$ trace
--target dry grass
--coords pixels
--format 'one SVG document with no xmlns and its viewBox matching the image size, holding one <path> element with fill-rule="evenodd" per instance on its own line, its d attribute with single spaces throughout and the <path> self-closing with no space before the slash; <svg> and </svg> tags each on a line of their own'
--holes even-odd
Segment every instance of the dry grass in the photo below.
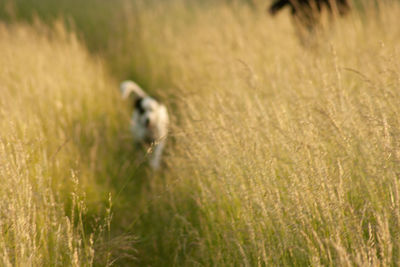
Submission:
<svg viewBox="0 0 400 267">
<path fill-rule="evenodd" d="M 110 263 L 118 256 L 136 255 L 136 265 L 210 266 L 321 266 L 380 266 L 400 265 L 399 215 L 400 103 L 400 31 L 397 25 L 400 7 L 397 1 L 362 15 L 354 14 L 326 28 L 302 45 L 284 13 L 274 20 L 241 4 L 218 3 L 213 5 L 189 4 L 185 1 L 173 0 L 169 2 L 150 5 L 143 1 L 127 4 L 115 23 L 105 55 L 114 55 L 111 64 L 114 73 L 128 73 L 169 106 L 173 124 L 165 158 L 166 168 L 160 173 L 152 173 L 133 164 L 126 123 L 128 107 L 121 104 L 100 62 L 92 59 L 73 37 L 59 29 L 58 34 L 40 33 L 27 27 L 0 30 L 0 66 L 0 81 L 1 150 L 9 164 L 0 169 L 1 177 L 6 177 L 0 196 L 4 205 L 17 211 L 16 216 L 1 226 L 1 232 L 22 233 L 17 244 L 13 235 L 2 235 L 0 250 L 3 258 L 21 265 L 31 259 L 41 263 L 69 265 L 77 257 L 81 264 L 90 264 L 97 252 L 99 263 Z M 108 192 L 113 194 L 114 224 L 100 224 L 101 231 L 111 233 L 93 246 L 86 228 L 91 222 L 86 215 L 80 220 L 66 219 L 63 204 L 66 198 L 61 192 L 75 192 L 81 201 L 72 202 L 67 206 L 82 205 L 77 214 L 83 213 L 85 204 L 89 213 L 106 210 Z M 39 226 L 41 221 L 52 221 L 52 226 L 40 232 L 15 231 L 17 226 L 26 229 L 40 229 L 44 227 L 25 227 L 28 223 Z M 139 238 L 132 251 L 131 238 L 124 237 L 132 232 Z M 19 180 L 24 181 L 19 192 L 12 191 Z M 58 240 L 72 240 L 72 247 Z M 56 249 L 47 255 L 46 245 Z"/>
<path fill-rule="evenodd" d="M 56 266 L 63 265 L 85 266 L 92 265 L 95 257 L 104 255 L 95 255 L 95 247 L 103 245 L 109 241 L 104 240 L 111 214 L 105 213 L 105 218 L 97 222 L 89 223 L 97 216 L 88 214 L 105 212 L 107 207 L 106 201 L 97 210 L 89 205 L 98 206 L 104 192 L 99 185 L 109 184 L 107 174 L 96 175 L 96 169 L 108 168 L 106 164 L 101 164 L 108 151 L 98 152 L 100 147 L 115 146 L 119 139 L 114 137 L 117 130 L 116 123 L 127 116 L 115 109 L 118 104 L 118 92 L 110 89 L 114 86 L 109 82 L 100 61 L 90 59 L 88 53 L 77 41 L 74 35 L 66 33 L 59 23 L 53 31 L 42 25 L 32 27 L 25 25 L 8 25 L 0 24 L 0 117 L 0 174 L 2 186 L 0 190 L 1 213 L 0 261 L 2 265 L 17 266 Z M 104 99 L 100 102 L 94 101 L 100 96 Z M 110 263 L 113 256 L 109 256 Z"/>
<path fill-rule="evenodd" d="M 399 163 L 400 106 L 399 83 L 399 31 L 395 24 L 400 11 L 398 4 L 382 8 L 378 17 L 372 12 L 365 21 L 356 14 L 323 31 L 310 42 L 311 48 L 300 46 L 289 22 L 282 16 L 275 21 L 241 6 L 217 5 L 206 10 L 193 8 L 189 16 L 181 3 L 136 14 L 135 21 L 127 21 L 126 25 L 141 25 L 140 34 L 125 34 L 132 38 L 133 50 L 146 51 L 137 57 L 136 67 L 154 88 L 164 83 L 174 89 L 168 92 L 173 96 L 165 99 L 174 110 L 173 138 L 166 159 L 168 166 L 165 177 L 151 182 L 153 198 L 138 226 L 139 233 L 143 227 L 151 240 L 143 249 L 145 263 L 161 265 L 166 261 L 176 265 L 244 265 L 248 266 L 327 265 L 399 265 L 399 259 Z"/>
</svg>

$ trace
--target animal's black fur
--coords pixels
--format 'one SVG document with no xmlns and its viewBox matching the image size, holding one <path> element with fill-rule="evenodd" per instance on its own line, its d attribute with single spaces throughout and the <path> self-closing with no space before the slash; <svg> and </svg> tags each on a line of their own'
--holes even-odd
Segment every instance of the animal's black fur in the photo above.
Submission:
<svg viewBox="0 0 400 267">
<path fill-rule="evenodd" d="M 349 0 L 277 0 L 270 6 L 269 10 L 272 15 L 276 14 L 279 11 L 286 6 L 290 6 L 292 14 L 296 14 L 299 12 L 320 12 L 325 5 L 328 11 L 333 12 L 335 9 L 340 15 L 344 15 L 349 9 Z"/>
<path fill-rule="evenodd" d="M 318 24 L 319 15 L 323 9 L 326 9 L 329 13 L 342 16 L 346 14 L 350 10 L 349 0 L 275 0 L 269 8 L 270 15 L 274 15 L 287 6 L 290 8 L 292 16 L 299 22 L 309 30 L 312 30 L 317 22 Z"/>
<path fill-rule="evenodd" d="M 134 108 L 138 110 L 140 114 L 143 114 L 145 111 L 143 107 L 142 108 L 142 104 L 143 98 L 141 97 L 136 99 L 134 104 Z"/>
</svg>

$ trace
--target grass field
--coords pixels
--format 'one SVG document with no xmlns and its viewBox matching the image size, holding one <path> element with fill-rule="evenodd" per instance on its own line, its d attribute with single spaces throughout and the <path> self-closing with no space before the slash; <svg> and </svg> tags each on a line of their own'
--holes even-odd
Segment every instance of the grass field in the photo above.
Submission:
<svg viewBox="0 0 400 267">
<path fill-rule="evenodd" d="M 122 266 L 400 266 L 400 115 L 400 30 L 397 26 L 400 7 L 399 1 L 388 1 L 378 6 L 371 5 L 331 24 L 325 24 L 312 36 L 301 42 L 286 12 L 274 18 L 265 15 L 263 2 L 256 0 L 254 6 L 235 1 L 191 2 L 181 0 L 159 1 L 117 1 L 112 5 L 105 1 L 91 0 L 81 7 L 76 6 L 76 1 L 61 1 L 58 6 L 44 0 L 36 6 L 29 0 L 16 0 L 0 7 L 0 79 L 0 178 L 3 185 L 0 191 L 0 263 L 5 266 Z M 118 85 L 121 79 L 133 78 L 168 106 L 172 122 L 171 133 L 164 156 L 164 168 L 158 172 L 151 171 L 146 162 L 138 162 L 128 127 L 130 105 L 119 98 Z"/>
</svg>

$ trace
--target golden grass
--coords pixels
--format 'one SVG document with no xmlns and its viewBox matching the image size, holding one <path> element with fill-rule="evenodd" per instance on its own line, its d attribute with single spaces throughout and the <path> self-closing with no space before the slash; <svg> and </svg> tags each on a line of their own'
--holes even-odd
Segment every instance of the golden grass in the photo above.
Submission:
<svg viewBox="0 0 400 267">
<path fill-rule="evenodd" d="M 200 265 L 223 266 L 313 266 L 400 265 L 399 215 L 400 103 L 400 31 L 397 26 L 400 5 L 394 2 L 362 15 L 356 13 L 324 28 L 302 45 L 285 13 L 273 19 L 240 3 L 191 4 L 178 0 L 150 5 L 140 0 L 131 5 L 127 2 L 108 36 L 112 36 L 104 53 L 117 76 L 128 73 L 167 104 L 171 112 L 172 128 L 164 159 L 166 168 L 157 174 L 135 165 L 126 121 L 128 108 L 119 101 L 115 84 L 110 82 L 100 60 L 92 59 L 75 38 L 58 27 L 54 34 L 41 24 L 34 29 L 24 26 L 1 27 L 0 34 L 0 67 L 0 87 L 1 159 L 0 171 L 4 186 L 1 190 L 2 210 L 14 209 L 14 215 L 0 225 L 3 234 L 0 249 L 3 262 L 22 266 L 31 259 L 34 265 L 71 265 L 77 259 L 81 265 L 93 263 L 93 254 L 99 264 L 110 264 L 115 257 L 136 255 L 137 266 L 196 266 Z M 93 222 L 88 215 L 73 220 L 86 212 L 96 214 L 106 209 L 108 192 L 113 196 L 113 222 L 100 223 L 99 245 L 92 244 L 87 227 Z M 66 201 L 71 191 L 80 200 Z M 131 231 L 139 238 L 132 247 Z M 51 227 L 41 227 L 43 221 L 52 221 Z M 15 189 L 21 183 L 21 191 Z"/>
<path fill-rule="evenodd" d="M 88 215 L 88 205 L 99 205 L 104 193 L 98 185 L 111 183 L 100 179 L 108 175 L 96 175 L 96 169 L 106 168 L 102 162 L 103 158 L 109 151 L 98 152 L 99 147 L 113 146 L 117 141 L 112 139 L 116 132 L 115 124 L 127 115 L 114 108 L 118 103 L 118 92 L 109 81 L 99 60 L 90 59 L 88 53 L 77 41 L 74 35 L 66 33 L 61 24 L 57 24 L 54 31 L 42 25 L 31 26 L 23 25 L 8 25 L 0 24 L 0 117 L 0 174 L 2 186 L 0 190 L 1 214 L 0 259 L 1 265 L 16 266 L 57 266 L 62 265 L 85 266 L 92 265 L 95 258 L 95 248 L 111 240 L 103 240 L 111 214 L 105 214 L 104 223 L 102 218 L 96 223 L 90 223 L 97 215 Z M 89 213 L 96 214 L 106 211 L 107 203 L 96 209 L 90 208 Z M 101 259 L 105 259 L 112 248 L 106 250 L 105 255 L 96 255 Z M 113 258 L 109 255 L 109 263 Z M 102 101 L 96 101 L 101 96 Z"/>
<path fill-rule="evenodd" d="M 143 247 L 144 262 L 160 266 L 165 261 L 178 265 L 243 265 L 247 266 L 304 265 L 399 265 L 398 197 L 400 108 L 399 81 L 399 30 L 394 26 L 400 11 L 398 3 L 387 7 L 383 5 L 378 17 L 371 12 L 365 21 L 355 14 L 321 31 L 307 47 L 300 45 L 290 23 L 283 15 L 275 20 L 241 6 L 217 5 L 208 9 L 194 8 L 189 11 L 180 3 L 138 12 L 134 20 L 127 19 L 127 25 L 140 28 L 139 34 L 124 34 L 132 39 L 132 50 L 146 51 L 136 56 L 136 68 L 153 88 L 166 85 L 172 88 L 165 100 L 174 110 L 173 140 L 170 144 L 166 158 L 168 169 L 163 178 L 151 182 L 153 197 L 137 229 L 149 235 L 153 241 Z"/>
</svg>

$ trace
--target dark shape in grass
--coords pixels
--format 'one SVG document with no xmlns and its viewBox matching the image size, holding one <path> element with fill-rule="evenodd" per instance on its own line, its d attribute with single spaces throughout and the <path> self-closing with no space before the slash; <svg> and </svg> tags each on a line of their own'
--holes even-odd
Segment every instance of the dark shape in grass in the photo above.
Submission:
<svg viewBox="0 0 400 267">
<path fill-rule="evenodd" d="M 269 13 L 272 15 L 276 15 L 279 11 L 287 6 L 291 9 L 291 13 L 297 26 L 302 26 L 310 32 L 313 30 L 318 23 L 322 12 L 324 10 L 328 11 L 329 14 L 342 16 L 346 14 L 350 9 L 349 0 L 275 0 L 269 8 Z"/>
</svg>

